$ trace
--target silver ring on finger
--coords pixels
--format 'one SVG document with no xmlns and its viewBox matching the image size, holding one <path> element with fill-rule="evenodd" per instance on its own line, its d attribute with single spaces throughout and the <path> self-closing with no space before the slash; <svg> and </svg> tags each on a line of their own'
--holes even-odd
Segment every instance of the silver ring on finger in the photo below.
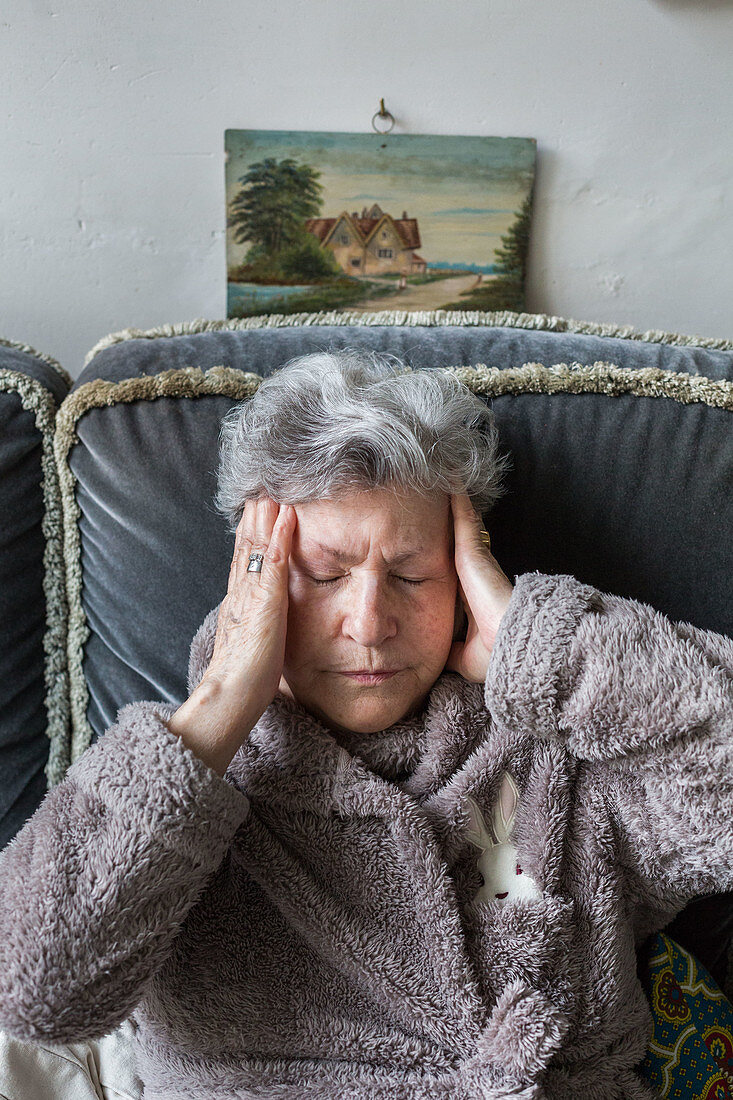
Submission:
<svg viewBox="0 0 733 1100">
<path fill-rule="evenodd" d="M 263 555 L 259 553 L 250 554 L 247 568 L 247 572 L 254 572 L 259 573 L 261 572 L 264 559 Z"/>
</svg>

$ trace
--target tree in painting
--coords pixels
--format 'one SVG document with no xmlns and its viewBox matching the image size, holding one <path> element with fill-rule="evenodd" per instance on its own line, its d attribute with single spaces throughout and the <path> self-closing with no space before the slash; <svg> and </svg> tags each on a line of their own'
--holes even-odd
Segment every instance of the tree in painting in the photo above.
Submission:
<svg viewBox="0 0 733 1100">
<path fill-rule="evenodd" d="M 250 166 L 248 171 L 239 181 L 244 185 L 231 203 L 229 224 L 235 227 L 234 239 L 239 243 L 250 242 L 270 254 L 280 252 L 286 245 L 293 243 L 307 218 L 317 216 L 321 207 L 322 186 L 318 181 L 320 174 L 308 165 L 300 165 L 290 157 L 279 162 L 271 157 Z"/>
<path fill-rule="evenodd" d="M 501 239 L 501 246 L 494 251 L 497 260 L 496 269 L 507 293 L 520 300 L 522 307 L 528 254 L 531 217 L 531 195 L 527 195 L 521 207 L 516 220 Z"/>
<path fill-rule="evenodd" d="M 318 215 L 321 209 L 323 186 L 318 182 L 321 174 L 308 165 L 298 163 L 291 158 L 278 161 L 274 158 L 267 158 L 251 165 L 239 182 L 243 185 L 230 204 L 229 225 L 234 228 L 234 238 L 237 243 L 251 243 L 243 265 L 249 278 L 265 281 L 311 279 L 335 274 L 339 269 L 304 229 L 305 220 Z"/>
<path fill-rule="evenodd" d="M 442 308 L 451 309 L 477 309 L 493 311 L 506 310 L 521 312 L 525 307 L 524 291 L 531 221 L 532 197 L 530 192 L 523 202 L 512 225 L 502 237 L 500 246 L 495 249 L 495 266 L 496 276 L 479 287 L 470 290 L 461 295 L 461 301 L 449 303 Z"/>
</svg>

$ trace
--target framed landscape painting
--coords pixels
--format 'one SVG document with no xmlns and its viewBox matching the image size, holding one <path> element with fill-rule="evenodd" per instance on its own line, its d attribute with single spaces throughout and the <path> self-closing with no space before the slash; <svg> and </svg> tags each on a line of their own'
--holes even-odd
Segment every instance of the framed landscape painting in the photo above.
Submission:
<svg viewBox="0 0 733 1100">
<path fill-rule="evenodd" d="M 226 130 L 227 317 L 340 309 L 355 311 L 461 309 L 522 311 L 536 155 L 535 139 L 470 136 L 397 135 L 291 131 Z"/>
</svg>

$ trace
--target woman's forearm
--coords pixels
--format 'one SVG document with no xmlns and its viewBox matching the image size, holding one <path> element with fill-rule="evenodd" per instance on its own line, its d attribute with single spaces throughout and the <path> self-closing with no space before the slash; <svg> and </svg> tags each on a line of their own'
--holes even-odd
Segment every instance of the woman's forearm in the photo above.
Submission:
<svg viewBox="0 0 733 1100">
<path fill-rule="evenodd" d="M 103 1035 L 128 1015 L 152 976 L 168 957 L 173 940 L 250 810 L 244 793 L 214 775 L 183 742 L 166 728 L 170 707 L 145 701 L 122 708 L 116 724 L 73 764 L 63 782 L 50 791 L 34 815 L 0 855 L 0 1027 L 21 1040 L 65 1043 Z"/>
<path fill-rule="evenodd" d="M 525 729 L 536 737 L 567 749 L 593 777 L 613 811 L 624 868 L 637 867 L 635 904 L 657 904 L 661 896 L 680 905 L 696 895 L 733 890 L 733 638 L 673 620 L 649 604 L 601 591 L 570 576 L 528 573 L 517 578 L 514 594 L 498 634 L 485 683 L 485 701 L 497 725 L 509 731 Z"/>
<path fill-rule="evenodd" d="M 243 704 L 240 694 L 217 681 L 204 680 L 166 723 L 170 731 L 181 738 L 184 744 L 201 760 L 223 778 L 229 764 L 260 716 Z"/>
</svg>

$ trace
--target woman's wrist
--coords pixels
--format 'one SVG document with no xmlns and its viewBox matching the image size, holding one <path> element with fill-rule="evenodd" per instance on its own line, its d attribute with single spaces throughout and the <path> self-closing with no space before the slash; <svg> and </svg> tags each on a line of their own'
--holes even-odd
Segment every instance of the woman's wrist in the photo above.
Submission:
<svg viewBox="0 0 733 1100">
<path fill-rule="evenodd" d="M 204 680 L 165 724 L 174 735 L 179 736 L 185 745 L 208 766 L 223 778 L 227 768 L 261 715 L 249 715 L 242 706 L 241 694 L 238 698 L 221 682 Z"/>
</svg>

